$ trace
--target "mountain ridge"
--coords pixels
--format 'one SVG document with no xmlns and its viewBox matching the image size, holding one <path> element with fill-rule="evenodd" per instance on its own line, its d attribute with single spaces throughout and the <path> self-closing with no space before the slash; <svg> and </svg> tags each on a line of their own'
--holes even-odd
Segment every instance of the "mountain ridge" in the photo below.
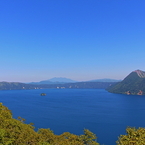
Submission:
<svg viewBox="0 0 145 145">
<path fill-rule="evenodd" d="M 133 71 L 128 75 L 120 82 L 115 84 L 115 85 L 109 87 L 107 90 L 112 93 L 126 94 L 130 95 L 128 94 L 137 95 L 145 95 L 145 72 L 140 70 L 137 70 Z"/>
<path fill-rule="evenodd" d="M 112 79 L 106 78 L 102 78 L 104 79 L 97 79 L 86 81 L 89 82 L 120 82 L 121 80 Z"/>
<path fill-rule="evenodd" d="M 38 82 L 32 82 L 28 84 L 58 84 L 61 83 L 59 84 L 68 83 L 74 83 L 78 81 L 76 81 L 68 78 L 62 77 L 56 77 L 49 79 L 40 81 Z"/>
<path fill-rule="evenodd" d="M 70 83 L 85 82 L 120 82 L 121 80 L 112 79 L 106 78 L 101 79 L 97 79 L 86 81 L 78 81 L 63 77 L 56 77 L 49 79 L 40 81 L 38 82 L 31 82 L 27 84 L 57 84 Z"/>
<path fill-rule="evenodd" d="M 64 83 L 60 84 L 62 83 L 54 84 L 27 84 L 23 83 L 7 82 L 0 82 L 0 90 L 22 90 L 37 89 L 105 89 L 109 87 L 111 85 L 115 84 L 114 82 L 110 83 L 112 82 L 84 82 L 68 83 Z"/>
<path fill-rule="evenodd" d="M 139 77 L 144 78 L 145 78 L 145 71 L 137 70 L 136 70 L 132 72 L 136 72 Z"/>
</svg>

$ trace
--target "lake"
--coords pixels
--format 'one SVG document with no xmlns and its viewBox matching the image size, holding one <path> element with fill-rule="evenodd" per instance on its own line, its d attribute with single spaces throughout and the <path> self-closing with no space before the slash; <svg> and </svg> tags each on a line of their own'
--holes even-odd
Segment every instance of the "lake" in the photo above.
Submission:
<svg viewBox="0 0 145 145">
<path fill-rule="evenodd" d="M 145 96 L 133 96 L 118 94 L 114 94 L 110 93 L 103 89 L 42 89 L 38 90 L 16 90 L 0 91 L 0 101 L 12 111 L 14 119 L 20 116 L 26 119 L 26 123 L 34 123 L 35 129 L 42 128 L 49 128 L 54 131 L 55 134 L 60 134 L 64 132 L 70 132 L 78 135 L 83 134 L 83 129 L 88 129 L 97 135 L 98 139 L 97 140 L 100 144 L 111 145 L 115 145 L 119 135 L 121 134 L 125 134 L 125 130 L 127 126 L 136 127 L 145 127 Z M 40 93 L 46 93 L 46 96 L 41 96 Z"/>
</svg>

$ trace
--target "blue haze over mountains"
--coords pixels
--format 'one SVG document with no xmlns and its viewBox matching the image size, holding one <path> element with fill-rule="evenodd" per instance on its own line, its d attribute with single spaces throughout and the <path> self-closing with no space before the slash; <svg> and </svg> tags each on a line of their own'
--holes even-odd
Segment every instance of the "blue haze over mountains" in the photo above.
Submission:
<svg viewBox="0 0 145 145">
<path fill-rule="evenodd" d="M 38 82 L 32 82 L 29 84 L 57 84 L 60 83 L 58 84 L 69 83 L 76 83 L 80 81 L 76 81 L 68 78 L 60 77 L 55 77 L 47 80 L 45 80 Z M 81 81 L 84 82 L 118 82 L 122 80 L 108 79 L 110 78 L 105 78 L 103 79 L 98 79 L 86 81 Z"/>
<path fill-rule="evenodd" d="M 119 80 L 113 79 L 106 78 L 102 79 L 99 79 L 87 81 L 90 82 L 119 82 L 123 80 Z"/>
<path fill-rule="evenodd" d="M 61 84 L 66 83 L 73 83 L 77 82 L 77 81 L 67 78 L 59 77 L 55 77 L 47 80 L 45 80 L 38 82 L 33 82 L 29 84 L 54 84 L 63 83 Z"/>
</svg>

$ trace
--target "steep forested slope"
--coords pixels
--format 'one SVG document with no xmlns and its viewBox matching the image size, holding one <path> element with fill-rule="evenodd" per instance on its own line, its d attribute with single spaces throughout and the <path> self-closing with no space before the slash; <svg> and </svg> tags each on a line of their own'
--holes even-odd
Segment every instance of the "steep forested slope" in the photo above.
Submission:
<svg viewBox="0 0 145 145">
<path fill-rule="evenodd" d="M 113 85 L 107 89 L 110 92 L 115 93 L 128 94 L 141 95 L 145 95 L 145 72 L 143 71 L 137 70 L 132 72 L 124 79 L 124 80 L 114 85 Z"/>
</svg>

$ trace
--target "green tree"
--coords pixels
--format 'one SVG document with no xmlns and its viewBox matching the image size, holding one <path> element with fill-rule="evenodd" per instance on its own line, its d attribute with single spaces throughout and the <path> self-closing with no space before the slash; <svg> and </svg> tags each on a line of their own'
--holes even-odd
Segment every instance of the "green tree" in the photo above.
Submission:
<svg viewBox="0 0 145 145">
<path fill-rule="evenodd" d="M 87 129 L 84 129 L 84 135 L 81 135 L 80 137 L 83 141 L 85 145 L 98 145 L 100 144 L 96 142 L 97 137 L 96 136 L 96 135 Z"/>
<path fill-rule="evenodd" d="M 117 145 L 145 145 L 145 128 L 137 128 L 139 129 L 128 127 L 126 130 L 127 134 L 125 135 L 120 135 L 120 136 L 117 142 Z"/>
<path fill-rule="evenodd" d="M 95 142 L 96 138 L 95 134 L 94 134 L 88 130 L 84 130 L 84 135 L 80 135 L 80 136 L 72 134 L 68 132 L 64 132 L 63 134 L 59 135 L 55 135 L 52 130 L 48 129 L 39 129 L 38 132 L 34 131 L 34 126 L 33 128 L 32 124 L 26 124 L 24 123 L 25 119 L 18 117 L 18 119 L 14 119 L 13 120 L 11 111 L 6 107 L 1 104 L 3 103 L 0 103 L 0 145 L 99 145 L 96 141 Z"/>
</svg>

